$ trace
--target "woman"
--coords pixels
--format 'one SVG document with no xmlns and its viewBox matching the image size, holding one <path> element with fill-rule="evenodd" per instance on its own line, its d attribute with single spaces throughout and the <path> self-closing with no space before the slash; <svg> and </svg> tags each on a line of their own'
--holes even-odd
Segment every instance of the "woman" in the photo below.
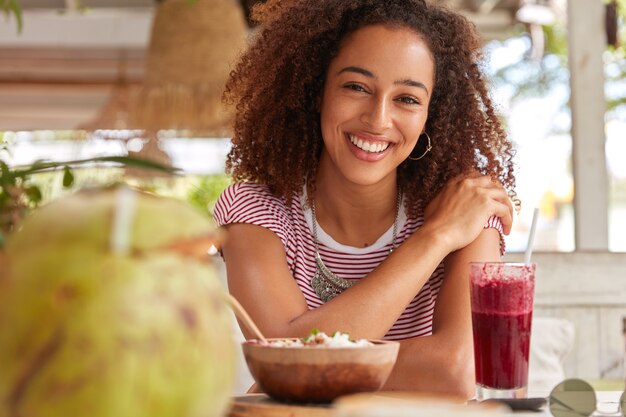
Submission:
<svg viewBox="0 0 626 417">
<path fill-rule="evenodd" d="M 510 232 L 513 210 L 509 197 L 513 192 L 512 151 L 491 104 L 477 61 L 481 46 L 471 24 L 457 14 L 419 0 L 296 0 L 287 2 L 270 1 L 257 13 L 263 24 L 233 73 L 225 91 L 237 110 L 232 149 L 226 162 L 236 182 L 222 193 L 215 210 L 216 221 L 227 228 L 229 236 L 222 250 L 231 293 L 242 303 L 265 334 L 272 337 L 298 337 L 316 328 L 329 333 L 342 330 L 357 338 L 401 340 L 398 362 L 384 389 L 420 390 L 472 397 L 474 383 L 468 275 L 468 261 L 499 261 L 503 248 L 501 234 Z"/>
</svg>

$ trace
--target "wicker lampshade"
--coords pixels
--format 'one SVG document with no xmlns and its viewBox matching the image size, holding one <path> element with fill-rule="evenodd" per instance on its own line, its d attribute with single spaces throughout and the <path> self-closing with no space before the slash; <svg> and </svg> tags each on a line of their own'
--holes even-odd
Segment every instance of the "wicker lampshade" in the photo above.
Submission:
<svg viewBox="0 0 626 417">
<path fill-rule="evenodd" d="M 129 113 L 129 125 L 135 128 L 152 130 L 167 129 L 184 129 L 207 132 L 217 136 L 228 135 L 232 114 L 221 102 L 222 92 L 232 66 L 245 46 L 247 29 L 242 10 L 238 2 L 231 0 L 198 0 L 192 4 L 187 0 L 164 0 L 158 6 L 153 23 L 147 58 L 144 82 L 132 100 Z"/>
</svg>

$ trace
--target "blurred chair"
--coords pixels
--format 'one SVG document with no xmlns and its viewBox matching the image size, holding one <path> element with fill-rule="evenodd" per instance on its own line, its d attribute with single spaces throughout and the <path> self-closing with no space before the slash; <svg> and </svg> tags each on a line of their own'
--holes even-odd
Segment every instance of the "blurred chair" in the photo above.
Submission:
<svg viewBox="0 0 626 417">
<path fill-rule="evenodd" d="M 529 391 L 550 391 L 553 387 L 566 378 L 564 370 L 564 362 L 568 353 L 572 350 L 575 338 L 575 329 L 573 323 L 568 320 L 559 318 L 535 317 L 532 324 L 529 365 L 529 378 L 528 385 Z"/>
</svg>

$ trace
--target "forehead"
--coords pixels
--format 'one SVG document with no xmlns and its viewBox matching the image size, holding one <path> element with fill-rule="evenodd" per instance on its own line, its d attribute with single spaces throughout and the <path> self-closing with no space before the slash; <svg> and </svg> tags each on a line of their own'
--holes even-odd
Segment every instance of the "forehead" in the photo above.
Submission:
<svg viewBox="0 0 626 417">
<path fill-rule="evenodd" d="M 377 68 L 385 73 L 390 72 L 398 76 L 406 77 L 419 75 L 432 82 L 434 74 L 434 61 L 432 53 L 422 35 L 410 28 L 398 26 L 378 25 L 371 25 L 359 29 L 347 35 L 341 43 L 338 53 L 331 63 L 330 70 L 339 66 L 351 65 L 360 66 L 375 72 Z"/>
</svg>

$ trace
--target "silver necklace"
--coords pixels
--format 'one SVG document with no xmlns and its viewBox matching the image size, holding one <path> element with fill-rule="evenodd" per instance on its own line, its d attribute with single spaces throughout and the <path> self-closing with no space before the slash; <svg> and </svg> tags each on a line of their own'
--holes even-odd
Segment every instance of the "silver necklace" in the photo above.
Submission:
<svg viewBox="0 0 626 417">
<path fill-rule="evenodd" d="M 319 252 L 319 243 L 317 233 L 317 223 L 315 211 L 315 202 L 311 199 L 312 223 L 312 228 L 315 247 L 315 254 L 316 270 L 311 282 L 311 285 L 315 292 L 324 303 L 329 301 L 345 290 L 349 288 L 357 281 L 344 279 L 339 277 L 330 270 L 324 263 Z M 398 191 L 396 208 L 393 226 L 393 231 L 390 252 L 388 253 L 392 253 L 396 246 L 397 234 L 397 225 L 399 212 L 401 204 L 401 195 Z"/>
</svg>

